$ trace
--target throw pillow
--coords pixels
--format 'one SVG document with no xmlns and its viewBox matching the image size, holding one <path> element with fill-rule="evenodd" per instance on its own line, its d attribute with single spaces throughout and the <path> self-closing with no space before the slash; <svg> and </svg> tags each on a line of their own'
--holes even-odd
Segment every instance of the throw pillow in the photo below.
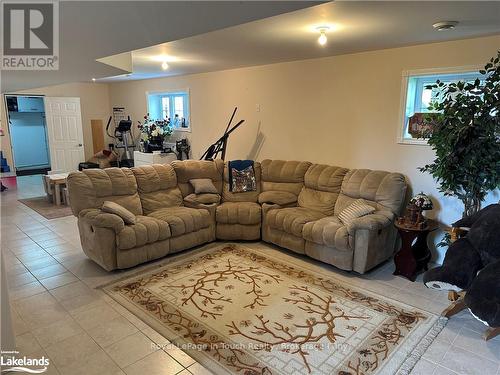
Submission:
<svg viewBox="0 0 500 375">
<path fill-rule="evenodd" d="M 207 178 L 205 179 L 193 179 L 189 180 L 189 181 L 193 187 L 195 192 L 195 194 L 210 193 L 217 194 L 219 193 L 213 183 L 211 179 Z"/>
<path fill-rule="evenodd" d="M 373 213 L 376 209 L 368 204 L 362 199 L 357 199 L 343 210 L 340 212 L 339 217 L 340 221 L 345 225 L 349 225 L 354 219 Z"/>
<path fill-rule="evenodd" d="M 281 191 L 267 191 L 261 193 L 258 198 L 259 203 L 277 204 L 282 206 L 294 203 L 297 201 L 297 196 L 291 192 Z"/>
<path fill-rule="evenodd" d="M 190 194 L 184 198 L 184 201 L 187 202 L 197 204 L 195 203 L 202 204 L 206 204 L 219 203 L 221 198 L 219 194 L 208 193 L 204 193 L 202 194 Z"/>
<path fill-rule="evenodd" d="M 256 184 L 255 173 L 252 165 L 248 167 L 241 170 L 239 170 L 232 168 L 231 171 L 232 184 L 231 185 L 233 194 L 234 193 L 253 191 L 256 191 Z"/>
<path fill-rule="evenodd" d="M 103 212 L 110 213 L 120 216 L 126 224 L 135 224 L 136 222 L 136 216 L 131 212 L 129 210 L 122 206 L 117 203 L 109 201 L 104 201 L 104 202 L 101 208 Z"/>
</svg>

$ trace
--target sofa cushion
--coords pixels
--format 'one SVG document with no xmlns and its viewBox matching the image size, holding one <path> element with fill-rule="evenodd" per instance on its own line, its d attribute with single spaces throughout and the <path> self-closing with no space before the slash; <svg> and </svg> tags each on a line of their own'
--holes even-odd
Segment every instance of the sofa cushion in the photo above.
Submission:
<svg viewBox="0 0 500 375">
<path fill-rule="evenodd" d="M 355 219 L 375 212 L 375 208 L 367 203 L 362 199 L 357 199 L 352 203 L 340 212 L 339 219 L 343 224 L 348 225 Z"/>
<path fill-rule="evenodd" d="M 198 194 L 194 194 L 194 193 L 189 195 L 184 198 L 184 202 L 195 204 L 208 204 L 219 203 L 221 198 L 219 194 L 208 193 Z"/>
<path fill-rule="evenodd" d="M 308 208 L 321 212 L 326 215 L 333 215 L 336 202 L 341 189 L 343 179 L 348 170 L 344 168 L 320 164 L 312 164 L 306 172 L 304 179 L 304 186 L 301 191 L 298 198 L 298 206 Z"/>
<path fill-rule="evenodd" d="M 349 244 L 349 237 L 347 227 L 343 224 L 340 221 L 337 217 L 329 216 L 318 220 L 309 222 L 304 225 L 303 232 L 303 238 L 311 242 L 341 250 L 351 250 Z"/>
<path fill-rule="evenodd" d="M 216 219 L 217 223 L 230 224 L 241 224 L 246 225 L 259 224 L 261 221 L 261 207 L 259 204 L 252 202 L 225 202 L 217 207 L 216 214 Z"/>
<path fill-rule="evenodd" d="M 167 222 L 152 217 L 142 216 L 136 216 L 136 224 L 124 226 L 126 227 L 117 234 L 117 247 L 121 250 L 126 250 L 163 240 L 169 238 L 171 234 L 169 226 Z"/>
<path fill-rule="evenodd" d="M 222 160 L 217 159 L 213 161 L 199 160 L 187 160 L 181 161 L 177 160 L 172 162 L 171 164 L 175 171 L 177 178 L 177 183 L 183 197 L 185 197 L 190 194 L 194 193 L 194 189 L 189 180 L 194 179 L 200 179 L 207 178 L 211 179 L 219 194 L 222 194 L 222 179 L 224 164 Z"/>
<path fill-rule="evenodd" d="M 182 203 L 182 196 L 180 191 L 177 186 L 177 180 L 175 172 L 172 166 L 167 164 L 154 164 L 152 165 L 141 166 L 132 168 L 132 171 L 136 179 L 140 198 L 144 212 L 147 215 L 152 212 L 161 208 L 165 208 L 175 206 L 180 206 Z"/>
<path fill-rule="evenodd" d="M 284 206 L 297 202 L 297 196 L 291 192 L 281 191 L 275 191 L 271 190 L 271 191 L 262 192 L 258 198 L 259 203 L 277 204 L 283 206 Z"/>
<path fill-rule="evenodd" d="M 230 191 L 228 163 L 225 163 L 224 169 L 224 173 L 223 196 L 223 202 L 257 202 L 258 197 L 261 190 L 261 166 L 259 162 L 254 162 L 253 166 L 255 173 L 256 191 L 250 191 L 234 193 L 235 192 Z"/>
<path fill-rule="evenodd" d="M 118 203 L 136 215 L 142 215 L 143 211 L 138 192 L 137 183 L 135 178 L 131 170 L 127 168 L 109 168 L 104 170 L 98 169 L 87 169 L 80 172 L 71 172 L 67 179 L 68 190 L 71 197 L 70 204 L 74 215 L 78 216 L 79 212 L 84 209 L 93 208 L 100 209 L 105 201 L 110 201 Z"/>
<path fill-rule="evenodd" d="M 310 162 L 302 161 L 293 161 L 271 160 L 265 159 L 261 164 L 262 175 L 261 176 L 261 183 L 262 191 L 276 190 L 279 191 L 287 191 L 292 193 L 298 195 L 304 184 L 304 177 L 306 172 L 311 164 Z"/>
<path fill-rule="evenodd" d="M 289 208 L 273 209 L 268 212 L 266 218 L 268 225 L 272 228 L 278 229 L 301 238 L 303 228 L 306 223 L 323 218 L 325 215 L 320 212 L 301 207 L 291 207 Z"/>
<path fill-rule="evenodd" d="M 210 215 L 208 210 L 185 207 L 180 207 L 162 208 L 149 214 L 148 217 L 156 218 L 167 222 L 169 225 L 172 237 L 174 237 L 199 230 L 210 226 Z"/>
<path fill-rule="evenodd" d="M 123 220 L 125 224 L 135 224 L 136 222 L 136 215 L 135 215 L 124 207 L 114 202 L 109 201 L 105 201 L 103 204 L 102 208 L 101 208 L 103 212 L 111 213 L 120 216 Z"/>
<path fill-rule="evenodd" d="M 340 212 L 355 200 L 361 198 L 365 200 L 368 204 L 372 205 L 378 210 L 389 210 L 399 216 L 404 200 L 407 186 L 403 175 L 399 173 L 394 173 L 364 169 L 355 169 L 348 172 L 343 181 L 340 194 L 335 206 L 335 210 L 334 214 L 338 216 Z"/>
<path fill-rule="evenodd" d="M 218 194 L 218 190 L 217 189 L 210 178 L 196 178 L 194 179 L 190 179 L 189 181 L 192 186 L 193 186 L 194 192 L 196 194 L 201 194 L 205 193 Z"/>
</svg>

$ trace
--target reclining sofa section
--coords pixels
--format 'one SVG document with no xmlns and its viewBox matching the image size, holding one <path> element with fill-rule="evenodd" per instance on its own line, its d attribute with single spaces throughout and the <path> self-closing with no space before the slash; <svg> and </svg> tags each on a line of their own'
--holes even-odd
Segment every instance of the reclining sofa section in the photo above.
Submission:
<svg viewBox="0 0 500 375">
<path fill-rule="evenodd" d="M 403 205 L 406 189 L 405 177 L 401 174 L 363 169 L 348 170 L 344 168 L 298 161 L 266 160 L 254 163 L 257 191 L 234 193 L 230 191 L 228 166 L 220 160 L 210 161 L 173 161 L 170 165 L 154 165 L 129 168 L 89 169 L 68 175 L 68 186 L 72 211 L 77 217 L 82 246 L 86 255 L 108 271 L 127 268 L 177 252 L 217 240 L 263 240 L 346 270 L 363 273 L 392 256 L 396 243 L 396 231 L 393 224 Z M 376 209 L 374 213 L 355 219 L 345 226 L 338 218 L 339 213 L 360 197 Z M 195 194 L 190 179 L 211 179 L 222 200 L 217 203 L 207 203 L 207 194 Z M 101 211 L 104 201 L 117 202 L 135 215 L 135 224 L 126 224 L 120 216 Z"/>
</svg>

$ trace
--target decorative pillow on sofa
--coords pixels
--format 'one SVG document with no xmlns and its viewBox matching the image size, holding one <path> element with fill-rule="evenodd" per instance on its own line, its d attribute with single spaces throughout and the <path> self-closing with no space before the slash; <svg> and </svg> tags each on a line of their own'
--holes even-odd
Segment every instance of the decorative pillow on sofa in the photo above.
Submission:
<svg viewBox="0 0 500 375">
<path fill-rule="evenodd" d="M 297 196 L 291 192 L 281 191 L 267 191 L 261 193 L 258 198 L 260 204 L 266 203 L 271 204 L 277 204 L 283 206 L 297 202 Z"/>
<path fill-rule="evenodd" d="M 233 168 L 231 168 L 231 190 L 233 193 L 253 191 L 256 191 L 256 180 L 253 165 L 252 165 L 240 170 Z"/>
<path fill-rule="evenodd" d="M 218 194 L 217 188 L 216 188 L 211 179 L 207 178 L 203 179 L 190 179 L 189 181 L 192 186 L 193 186 L 195 193 L 196 194 L 209 193 Z"/>
<path fill-rule="evenodd" d="M 206 204 L 219 203 L 221 198 L 219 194 L 209 193 L 204 193 L 200 194 L 191 194 L 185 197 L 184 201 L 191 203 Z"/>
<path fill-rule="evenodd" d="M 110 213 L 120 216 L 126 224 L 135 224 L 136 222 L 136 216 L 130 211 L 124 207 L 114 202 L 108 201 L 104 201 L 104 202 L 101 208 L 103 212 Z"/>
<path fill-rule="evenodd" d="M 340 212 L 339 217 L 340 221 L 345 225 L 349 225 L 351 221 L 357 218 L 373 213 L 376 209 L 368 204 L 362 199 L 357 199 L 343 210 Z"/>
</svg>

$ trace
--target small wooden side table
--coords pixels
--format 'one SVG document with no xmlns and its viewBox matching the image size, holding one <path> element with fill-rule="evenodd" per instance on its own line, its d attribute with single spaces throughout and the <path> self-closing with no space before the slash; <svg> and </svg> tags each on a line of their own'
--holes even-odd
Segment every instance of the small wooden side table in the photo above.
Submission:
<svg viewBox="0 0 500 375">
<path fill-rule="evenodd" d="M 406 225 L 395 223 L 395 227 L 397 228 L 402 240 L 402 245 L 400 250 L 395 254 L 394 259 L 396 269 L 393 274 L 396 275 L 400 275 L 414 282 L 419 271 L 428 269 L 428 263 L 431 257 L 431 253 L 427 244 L 427 238 L 429 233 L 437 229 L 440 225 L 435 220 L 427 219 L 427 227 L 420 229 L 404 226 Z"/>
<path fill-rule="evenodd" d="M 68 173 L 60 173 L 62 174 L 58 174 L 46 175 L 45 177 L 47 182 L 52 189 L 54 198 L 54 202 L 57 206 L 61 205 L 61 190 L 66 184 L 66 180 L 68 176 Z"/>
</svg>

